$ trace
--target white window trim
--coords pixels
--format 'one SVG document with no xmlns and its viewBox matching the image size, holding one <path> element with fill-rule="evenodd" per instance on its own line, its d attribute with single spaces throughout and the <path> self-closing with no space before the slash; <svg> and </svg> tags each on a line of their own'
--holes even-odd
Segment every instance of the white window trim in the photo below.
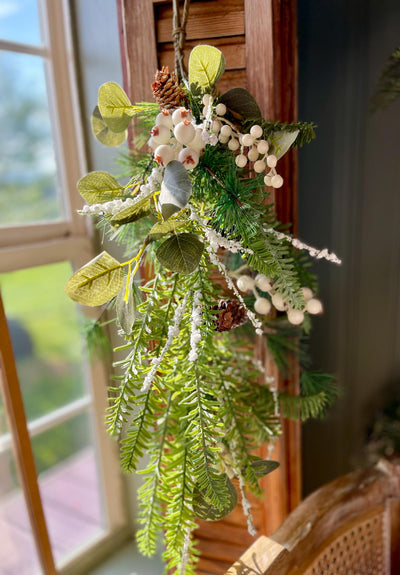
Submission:
<svg viewBox="0 0 400 575">
<path fill-rule="evenodd" d="M 39 0 L 38 4 L 45 23 L 43 33 L 48 47 L 27 45 L 17 42 L 0 40 L 0 50 L 31 54 L 47 58 L 51 93 L 54 98 L 56 109 L 54 116 L 57 122 L 55 133 L 56 145 L 61 149 L 61 158 L 68 158 L 68 168 L 61 160 L 63 188 L 66 200 L 66 214 L 62 221 L 56 222 L 0 227 L 0 273 L 64 261 L 72 261 L 75 268 L 79 268 L 90 259 L 96 255 L 91 237 L 91 229 L 84 218 L 76 212 L 84 205 L 76 189 L 76 183 L 87 170 L 85 150 L 76 80 L 73 49 L 70 32 L 70 19 L 67 0 Z M 104 416 L 107 405 L 107 388 L 109 376 L 104 365 L 97 361 L 89 366 L 93 402 L 85 408 L 93 408 L 96 435 L 104 498 L 107 532 L 86 545 L 64 561 L 60 567 L 60 574 L 79 573 L 82 565 L 86 565 L 94 552 L 101 554 L 114 545 L 116 538 L 125 537 L 129 528 L 122 475 L 120 469 L 118 444 L 110 439 L 105 429 Z M 62 418 L 67 415 L 61 412 L 57 414 Z M 33 429 L 38 421 L 30 423 Z"/>
</svg>

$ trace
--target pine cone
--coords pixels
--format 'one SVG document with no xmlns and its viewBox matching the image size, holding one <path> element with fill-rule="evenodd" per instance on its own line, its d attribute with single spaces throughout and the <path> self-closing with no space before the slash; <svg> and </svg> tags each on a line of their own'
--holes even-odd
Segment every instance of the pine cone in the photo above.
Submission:
<svg viewBox="0 0 400 575">
<path fill-rule="evenodd" d="M 183 91 L 174 72 L 170 73 L 168 67 L 163 66 L 160 72 L 159 69 L 155 75 L 155 80 L 152 84 L 152 90 L 155 99 L 162 109 L 173 109 L 179 107 L 185 96 Z"/>
<path fill-rule="evenodd" d="M 247 319 L 246 309 L 238 300 L 221 300 L 218 304 L 213 306 L 212 309 L 219 312 L 215 319 L 216 330 L 220 332 L 229 331 L 243 324 Z"/>
</svg>

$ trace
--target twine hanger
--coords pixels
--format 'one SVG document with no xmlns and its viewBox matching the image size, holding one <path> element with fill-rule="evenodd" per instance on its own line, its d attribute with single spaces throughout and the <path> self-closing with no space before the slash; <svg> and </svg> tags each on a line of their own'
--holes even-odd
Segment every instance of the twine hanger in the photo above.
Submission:
<svg viewBox="0 0 400 575">
<path fill-rule="evenodd" d="M 179 0 L 172 0 L 173 14 L 173 30 L 172 34 L 174 43 L 175 63 L 175 72 L 178 78 L 179 82 L 187 80 L 187 73 L 184 62 L 184 48 L 186 37 L 186 27 L 189 9 L 190 0 L 185 0 L 183 8 L 182 19 L 180 17 L 179 4 Z"/>
</svg>

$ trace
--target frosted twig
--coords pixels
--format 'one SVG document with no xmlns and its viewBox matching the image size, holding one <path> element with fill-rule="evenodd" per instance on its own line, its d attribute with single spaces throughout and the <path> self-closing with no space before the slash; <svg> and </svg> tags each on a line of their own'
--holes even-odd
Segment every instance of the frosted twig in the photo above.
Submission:
<svg viewBox="0 0 400 575">
<path fill-rule="evenodd" d="M 167 339 L 159 356 L 154 358 L 151 363 L 151 369 L 146 375 L 143 381 L 141 392 L 145 392 L 148 391 L 153 381 L 157 371 L 166 353 L 170 347 L 174 338 L 179 334 L 179 328 L 181 320 L 186 308 L 187 302 L 190 292 L 187 292 L 183 300 L 176 308 L 172 325 L 169 326 Z"/>
<path fill-rule="evenodd" d="M 191 349 L 189 355 L 189 361 L 193 362 L 198 359 L 198 354 L 197 347 L 201 340 L 201 332 L 200 327 L 202 323 L 201 307 L 202 295 L 201 290 L 196 290 L 193 297 L 192 316 L 191 331 L 191 335 L 190 339 Z"/>
<path fill-rule="evenodd" d="M 265 232 L 273 235 L 280 240 L 284 240 L 292 244 L 296 249 L 308 251 L 311 256 L 317 259 L 325 259 L 329 261 L 337 264 L 341 264 L 342 262 L 334 253 L 330 253 L 327 249 L 319 250 L 302 242 L 296 238 L 294 238 L 286 234 L 273 229 L 274 228 L 264 228 Z"/>
<path fill-rule="evenodd" d="M 189 552 L 190 538 L 191 532 L 190 527 L 187 527 L 186 530 L 184 542 L 182 550 L 182 558 L 181 562 L 180 575 L 185 575 L 186 571 L 186 567 L 188 562 L 189 556 Z"/>
</svg>

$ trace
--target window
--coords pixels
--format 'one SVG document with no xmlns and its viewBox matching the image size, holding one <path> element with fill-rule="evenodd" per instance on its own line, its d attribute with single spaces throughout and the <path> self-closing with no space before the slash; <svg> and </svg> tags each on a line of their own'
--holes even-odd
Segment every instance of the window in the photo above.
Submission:
<svg viewBox="0 0 400 575">
<path fill-rule="evenodd" d="M 82 312 L 64 296 L 64 284 L 74 268 L 78 268 L 94 255 L 86 221 L 76 213 L 80 205 L 75 183 L 85 170 L 82 137 L 79 127 L 79 114 L 73 74 L 73 56 L 68 31 L 68 13 L 64 2 L 25 0 L 9 0 L 0 4 L 0 188 L 0 284 L 11 336 L 48 532 L 57 569 L 61 572 L 79 564 L 78 556 L 118 534 L 125 525 L 117 448 L 106 435 L 104 424 L 107 378 L 104 368 L 99 364 L 89 366 L 81 337 Z M 30 575 L 38 572 L 38 557 L 23 495 L 19 487 L 12 447 L 14 430 L 8 428 L 4 404 L 0 400 L 0 537 L 1 541 L 0 563 L 10 575 Z"/>
</svg>

